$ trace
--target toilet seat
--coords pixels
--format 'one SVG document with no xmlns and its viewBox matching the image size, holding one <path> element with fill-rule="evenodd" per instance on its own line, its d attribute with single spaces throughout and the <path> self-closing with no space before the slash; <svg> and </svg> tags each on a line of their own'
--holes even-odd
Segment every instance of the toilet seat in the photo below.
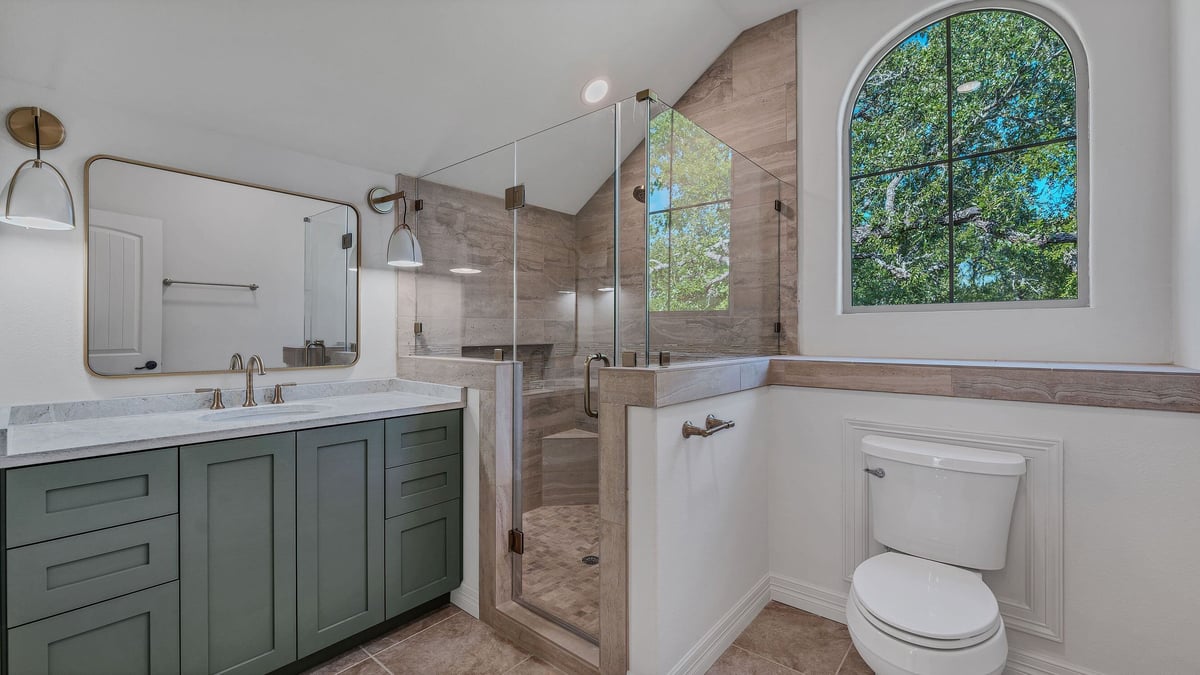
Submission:
<svg viewBox="0 0 1200 675">
<path fill-rule="evenodd" d="M 877 629 L 905 643 L 938 650 L 964 649 L 987 641 L 1001 629 L 1002 623 L 996 598 L 978 576 L 964 569 L 894 552 L 887 552 L 864 561 L 854 572 L 850 596 L 865 620 Z"/>
</svg>

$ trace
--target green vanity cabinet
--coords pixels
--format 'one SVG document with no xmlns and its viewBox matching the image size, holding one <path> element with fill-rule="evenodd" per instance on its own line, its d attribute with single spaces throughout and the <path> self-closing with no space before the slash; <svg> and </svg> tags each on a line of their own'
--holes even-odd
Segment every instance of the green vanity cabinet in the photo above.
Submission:
<svg viewBox="0 0 1200 675">
<path fill-rule="evenodd" d="M 461 410 L 409 416 L 30 466 L 4 471 L 0 481 L 4 531 L 0 573 L 6 643 L 0 656 L 8 675 L 175 675 L 263 675 L 282 668 L 298 670 L 391 627 L 403 613 L 447 594 L 460 585 L 462 566 L 462 461 Z"/>
<path fill-rule="evenodd" d="M 180 543 L 181 671 L 189 675 L 244 675 L 264 673 L 296 661 L 296 433 L 284 433 L 188 446 L 180 449 Z"/>
<path fill-rule="evenodd" d="M 384 424 L 383 420 L 297 432 L 297 457 L 297 585 L 302 590 L 297 599 L 298 657 L 303 657 L 384 621 L 384 504 Z"/>
<path fill-rule="evenodd" d="M 88 675 L 109 674 L 132 675 L 170 675 L 180 672 L 180 635 L 179 582 L 172 582 L 31 623 L 9 631 L 7 657 L 9 675 Z"/>
</svg>

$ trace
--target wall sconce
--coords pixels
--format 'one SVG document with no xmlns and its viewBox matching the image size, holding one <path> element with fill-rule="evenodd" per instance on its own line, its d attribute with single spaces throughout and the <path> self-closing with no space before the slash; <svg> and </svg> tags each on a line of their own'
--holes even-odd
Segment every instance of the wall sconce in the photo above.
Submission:
<svg viewBox="0 0 1200 675">
<path fill-rule="evenodd" d="M 420 246 L 415 234 L 406 222 L 408 202 L 404 191 L 389 193 L 385 187 L 373 187 L 367 194 L 368 203 L 375 212 L 382 214 L 391 213 L 397 200 L 403 203 L 403 210 L 400 222 L 390 236 L 387 251 L 387 264 L 396 267 L 413 268 L 423 266 L 423 258 Z M 415 200 L 420 211 L 420 200 Z"/>
<path fill-rule="evenodd" d="M 0 194 L 3 210 L 0 222 L 27 228 L 53 230 L 70 230 L 75 228 L 73 198 L 63 174 L 55 167 L 41 158 L 42 148 L 51 149 L 61 146 L 65 139 L 65 128 L 56 116 L 37 107 L 23 107 L 12 110 L 7 117 L 7 129 L 16 142 L 36 150 L 35 158 L 21 163 Z"/>
</svg>

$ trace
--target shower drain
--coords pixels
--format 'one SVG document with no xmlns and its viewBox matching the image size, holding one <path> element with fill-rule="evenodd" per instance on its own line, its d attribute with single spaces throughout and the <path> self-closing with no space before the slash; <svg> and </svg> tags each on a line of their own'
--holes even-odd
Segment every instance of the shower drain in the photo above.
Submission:
<svg viewBox="0 0 1200 675">
<path fill-rule="evenodd" d="M 587 565 L 597 565 L 600 560 L 599 556 L 595 555 L 587 555 L 582 558 L 582 562 Z"/>
</svg>

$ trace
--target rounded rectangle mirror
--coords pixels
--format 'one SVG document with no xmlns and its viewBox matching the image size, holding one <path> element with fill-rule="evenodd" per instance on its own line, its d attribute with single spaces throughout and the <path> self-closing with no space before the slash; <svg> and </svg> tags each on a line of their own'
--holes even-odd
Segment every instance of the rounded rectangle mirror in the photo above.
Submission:
<svg viewBox="0 0 1200 675">
<path fill-rule="evenodd" d="M 86 315 L 85 355 L 88 370 L 97 376 L 127 376 L 225 371 L 256 353 L 270 369 L 351 366 L 359 357 L 359 212 L 350 204 L 101 154 L 88 160 L 85 171 Z"/>
</svg>

